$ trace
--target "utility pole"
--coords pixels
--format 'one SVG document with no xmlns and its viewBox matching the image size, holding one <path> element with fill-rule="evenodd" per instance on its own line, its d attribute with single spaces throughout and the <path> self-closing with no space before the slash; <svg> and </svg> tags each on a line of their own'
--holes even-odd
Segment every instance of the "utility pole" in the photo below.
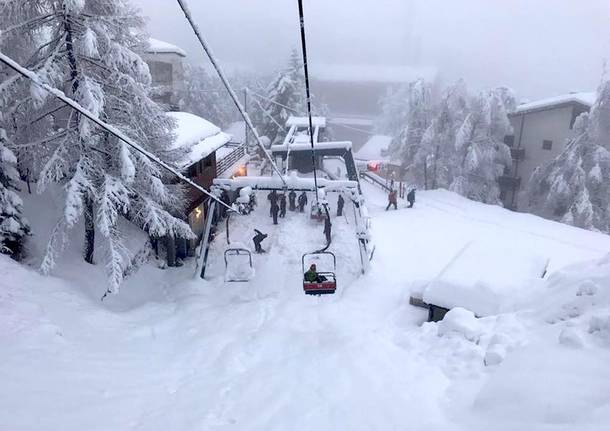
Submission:
<svg viewBox="0 0 610 431">
<path fill-rule="evenodd" d="M 247 114 L 248 107 L 247 103 L 248 99 L 248 88 L 244 88 L 244 110 Z M 244 135 L 244 142 L 246 149 L 247 152 L 248 148 L 248 128 L 247 124 L 244 123 L 245 134 Z"/>
</svg>

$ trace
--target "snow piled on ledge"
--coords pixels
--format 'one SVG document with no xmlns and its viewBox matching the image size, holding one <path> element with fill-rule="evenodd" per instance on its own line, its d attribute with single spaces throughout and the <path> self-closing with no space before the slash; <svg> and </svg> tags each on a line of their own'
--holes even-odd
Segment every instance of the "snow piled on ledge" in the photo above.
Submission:
<svg viewBox="0 0 610 431">
<path fill-rule="evenodd" d="M 149 44 L 146 50 L 147 53 L 155 54 L 156 53 L 173 53 L 178 55 L 182 57 L 186 57 L 186 52 L 182 49 L 175 45 L 171 44 L 167 42 L 152 38 L 149 38 Z"/>
<path fill-rule="evenodd" d="M 544 109 L 559 105 L 570 103 L 579 103 L 587 106 L 592 107 L 595 102 L 597 96 L 596 92 L 581 92 L 579 93 L 572 93 L 543 99 L 518 105 L 514 113 L 520 113 Z"/>
</svg>

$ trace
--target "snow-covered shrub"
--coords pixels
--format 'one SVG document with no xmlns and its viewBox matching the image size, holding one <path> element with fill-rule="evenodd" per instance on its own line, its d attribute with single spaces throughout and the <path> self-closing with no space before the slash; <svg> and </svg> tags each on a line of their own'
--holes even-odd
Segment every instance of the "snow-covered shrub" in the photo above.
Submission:
<svg viewBox="0 0 610 431">
<path fill-rule="evenodd" d="M 29 234 L 29 226 L 22 214 L 22 203 L 21 199 L 16 192 L 19 178 L 18 173 L 15 166 L 17 161 L 12 151 L 6 146 L 7 142 L 7 137 L 4 129 L 0 128 L 0 253 L 7 254 L 17 260 L 21 259 L 22 255 L 24 237 Z"/>
</svg>

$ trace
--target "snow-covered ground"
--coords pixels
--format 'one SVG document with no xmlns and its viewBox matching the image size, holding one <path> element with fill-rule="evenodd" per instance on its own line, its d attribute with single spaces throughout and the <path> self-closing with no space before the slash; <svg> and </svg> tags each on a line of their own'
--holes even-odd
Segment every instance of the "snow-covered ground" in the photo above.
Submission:
<svg viewBox="0 0 610 431">
<path fill-rule="evenodd" d="M 255 227 L 270 235 L 263 245 L 269 253 L 254 256 L 255 278 L 249 283 L 225 283 L 222 256 L 225 231 L 222 227 L 213 246 L 207 282 L 195 277 L 194 261 L 176 269 L 160 269 L 152 262 L 126 281 L 119 296 L 98 300 L 105 291 L 103 269 L 79 263 L 78 245 L 68 250 L 54 277 L 47 277 L 0 257 L 0 430 L 341 430 L 604 430 L 610 422 L 610 260 L 603 258 L 610 249 L 610 237 L 472 202 L 445 191 L 419 192 L 415 208 L 385 212 L 386 196 L 372 185 L 363 184 L 373 218 L 373 235 L 377 247 L 370 272 L 361 277 L 351 206 L 346 205 L 347 218 L 334 218 L 332 251 L 337 255 L 338 292 L 334 296 L 306 297 L 301 288 L 301 254 L 323 245 L 322 226 L 295 212 L 273 227 L 265 197 L 259 194 L 260 207 L 251 216 L 234 218 L 231 223 L 231 241 L 249 244 Z M 532 287 L 529 298 L 508 313 L 475 319 L 468 310 L 454 309 L 441 323 L 424 323 L 426 312 L 408 305 L 409 295 L 436 278 L 466 243 L 503 244 L 549 259 L 549 276 Z M 49 205 L 35 199 L 26 199 L 27 214 L 33 218 L 50 212 Z M 32 264 L 49 233 L 35 232 Z M 482 264 L 499 254 L 492 246 Z"/>
</svg>

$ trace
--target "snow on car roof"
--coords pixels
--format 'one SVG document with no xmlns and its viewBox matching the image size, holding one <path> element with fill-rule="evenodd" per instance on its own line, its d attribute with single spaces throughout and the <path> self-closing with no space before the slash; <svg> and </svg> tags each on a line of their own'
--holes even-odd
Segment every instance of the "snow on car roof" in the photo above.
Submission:
<svg viewBox="0 0 610 431">
<path fill-rule="evenodd" d="M 596 97 L 596 92 L 581 92 L 579 93 L 572 93 L 561 95 L 521 104 L 516 107 L 515 113 L 521 113 L 551 108 L 555 106 L 571 103 L 579 103 L 591 107 L 595 103 Z"/>
<path fill-rule="evenodd" d="M 319 80 L 329 81 L 362 82 L 403 83 L 413 82 L 420 78 L 430 82 L 435 81 L 439 72 L 433 67 L 422 67 L 418 68 L 409 66 L 383 65 L 357 64 L 344 64 L 324 65 L 320 64 L 313 67 L 312 73 L 314 77 Z"/>
<path fill-rule="evenodd" d="M 441 272 L 424 290 L 423 295 L 424 302 L 449 309 L 456 307 L 464 307 L 479 316 L 486 316 L 506 311 L 501 307 L 508 307 L 522 299 L 533 286 L 536 280 L 540 280 L 548 264 L 548 259 L 532 251 L 506 243 L 496 243 L 488 241 L 471 241 L 464 246 Z"/>
<path fill-rule="evenodd" d="M 373 161 L 381 161 L 386 159 L 387 157 L 382 156 L 382 152 L 386 151 L 389 147 L 391 143 L 393 138 L 391 136 L 381 135 L 374 135 L 354 154 L 355 158 L 359 160 Z"/>
<path fill-rule="evenodd" d="M 149 41 L 149 45 L 145 52 L 149 53 L 174 53 L 182 57 L 186 57 L 186 52 L 177 46 L 164 41 L 152 38 L 149 38 L 148 43 Z"/>
<path fill-rule="evenodd" d="M 183 149 L 187 150 L 184 158 L 178 162 L 179 168 L 185 168 L 209 155 L 230 141 L 231 137 L 230 135 L 221 131 L 221 129 L 210 122 L 196 115 L 184 112 L 170 112 L 166 114 L 177 122 L 175 131 L 176 137 L 171 148 L 174 150 Z"/>
</svg>

